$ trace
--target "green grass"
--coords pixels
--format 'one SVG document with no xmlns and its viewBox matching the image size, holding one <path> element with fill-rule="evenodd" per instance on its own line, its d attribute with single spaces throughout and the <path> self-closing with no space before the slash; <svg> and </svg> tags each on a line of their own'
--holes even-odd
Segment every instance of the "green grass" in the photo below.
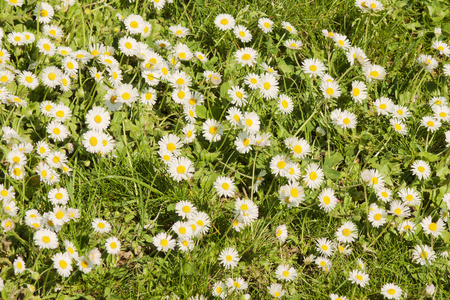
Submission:
<svg viewBox="0 0 450 300">
<path fill-rule="evenodd" d="M 209 1 L 174 1 L 158 13 L 149 1 L 78 2 L 66 12 L 56 12 L 53 22 L 63 28 L 65 34 L 60 44 L 83 50 L 95 42 L 116 47 L 119 39 L 127 33 L 115 14 L 139 14 L 153 25 L 151 37 L 137 39 L 150 45 L 158 38 L 165 38 L 175 45 L 176 39 L 168 30 L 169 25 L 180 24 L 189 28 L 193 35 L 180 40 L 194 50 L 202 51 L 211 60 L 204 65 L 195 61 L 183 63 L 185 72 L 194 79 L 192 88 L 205 96 L 205 106 L 197 110 L 197 140 L 183 148 L 182 154 L 194 162 L 196 172 L 191 180 L 178 183 L 168 177 L 158 153 L 158 141 L 167 133 L 180 134 L 186 123 L 182 107 L 171 100 L 171 90 L 165 82 L 157 85 L 158 101 L 150 112 L 140 102 L 113 113 L 108 131 L 117 142 L 115 157 L 103 158 L 87 153 L 82 144 L 82 136 L 87 130 L 85 114 L 91 107 L 101 105 L 105 91 L 91 79 L 86 69 L 82 70 L 71 91 L 64 93 L 41 86 L 32 92 L 15 83 L 7 86 L 9 91 L 28 101 L 28 107 L 0 106 L 0 124 L 13 127 L 29 142 L 49 141 L 45 128 L 51 119 L 40 114 L 39 104 L 45 100 L 60 101 L 71 108 L 73 116 L 68 122 L 71 136 L 54 149 L 67 149 L 70 142 L 76 151 L 68 156 L 73 175 L 62 177 L 58 186 L 65 187 L 70 195 L 68 206 L 80 209 L 80 220 L 66 224 L 58 235 L 61 244 L 66 239 L 73 241 L 81 253 L 97 246 L 103 254 L 103 264 L 86 275 L 75 267 L 68 280 L 58 276 L 50 258 L 64 248 L 40 251 L 33 243 L 33 232 L 23 221 L 26 210 L 34 208 L 43 213 L 53 209 L 46 196 L 51 187 L 41 183 L 33 169 L 41 159 L 35 153 L 28 155 L 27 176 L 21 181 L 10 178 L 6 158 L 11 146 L 1 142 L 1 183 L 14 187 L 19 211 L 14 232 L 1 233 L 0 249 L 2 268 L 0 275 L 5 281 L 3 299 L 32 298 L 25 285 L 32 284 L 37 288 L 34 295 L 46 299 L 159 299 L 177 294 L 183 300 L 200 293 L 210 298 L 213 283 L 231 277 L 243 277 L 249 285 L 247 292 L 255 299 L 270 299 L 266 287 L 276 282 L 275 269 L 284 262 L 295 267 L 299 275 L 293 283 L 282 283 L 288 299 L 327 299 L 334 293 L 353 299 L 381 299 L 380 290 L 384 283 L 395 283 L 408 293 L 408 299 L 425 299 L 425 284 L 436 285 L 435 299 L 448 299 L 450 295 L 450 261 L 439 256 L 431 266 L 421 266 L 411 261 L 411 250 L 419 243 L 432 246 L 437 253 L 450 250 L 448 226 L 441 238 L 432 239 L 418 229 L 413 237 L 400 235 L 388 216 L 388 224 L 374 229 L 367 218 L 369 205 L 378 201 L 373 190 L 362 183 L 360 171 L 376 167 L 383 175 L 387 185 L 396 194 L 402 187 L 415 187 L 423 197 L 422 205 L 413 208 L 412 220 L 417 223 L 429 215 L 437 219 L 444 194 L 449 192 L 450 158 L 444 135 L 448 122 L 433 134 L 420 125 L 420 119 L 433 113 L 427 101 L 434 96 L 448 97 L 449 79 L 442 73 L 442 64 L 449 61 L 431 49 L 435 27 L 442 27 L 442 40 L 448 42 L 450 33 L 450 13 L 444 4 L 437 1 L 384 1 L 385 10 L 371 16 L 361 13 L 351 1 Z M 294 112 L 288 116 L 279 114 L 276 100 L 268 101 L 247 89 L 250 103 L 244 110 L 258 112 L 262 130 L 272 134 L 271 147 L 261 148 L 244 155 L 237 152 L 233 143 L 238 131 L 228 126 L 220 142 L 210 143 L 201 136 L 201 125 L 209 117 L 225 123 L 224 110 L 231 106 L 227 91 L 231 85 L 243 85 L 243 78 L 252 69 L 240 67 L 234 59 L 234 53 L 241 45 L 231 32 L 220 32 L 214 25 L 214 17 L 221 13 L 229 13 L 252 32 L 253 40 L 245 46 L 258 50 L 258 63 L 266 62 L 280 72 L 280 93 L 287 93 L 294 101 Z M 311 155 L 298 161 L 303 171 L 312 162 L 320 164 L 326 174 L 322 188 L 332 187 L 340 201 L 331 214 L 319 209 L 317 197 L 321 189 L 312 191 L 305 187 L 306 199 L 299 207 L 290 209 L 281 205 L 277 197 L 280 186 L 288 182 L 271 174 L 269 164 L 272 157 L 287 152 L 283 140 L 295 134 L 307 140 L 312 147 Z M 152 243 L 152 236 L 169 229 L 179 219 L 175 212 L 175 203 L 186 199 L 209 215 L 213 225 L 207 234 L 196 239 L 195 249 L 187 254 L 180 251 L 158 252 Z M 321 35 L 322 29 L 345 34 L 354 46 L 361 47 L 374 64 L 382 65 L 388 72 L 385 80 L 368 85 L 368 99 L 359 106 L 350 97 L 352 80 L 366 81 L 360 67 L 350 68 L 344 53 Z M 316 254 L 315 239 L 324 237 L 334 240 L 336 228 L 349 219 L 357 225 L 359 233 L 350 256 L 333 255 L 330 273 L 321 272 L 316 265 L 303 263 L 307 255 Z M 219 175 L 233 178 L 239 190 L 236 197 L 252 197 L 259 209 L 259 219 L 240 233 L 231 229 L 235 199 L 218 198 L 212 184 Z M 300 69 L 302 60 L 315 57 L 326 64 L 329 74 L 340 81 L 342 96 L 336 100 L 323 101 L 318 80 L 313 80 Z M 37 1 L 30 1 L 20 8 L 12 8 L 3 1 L 1 5 L 0 25 L 5 32 L 29 30 L 37 35 L 38 26 L 32 12 Z M 411 109 L 412 117 L 407 120 L 408 134 L 404 138 L 394 132 L 387 117 L 378 116 L 372 104 L 381 95 Z M 47 65 L 61 65 L 58 58 L 44 58 L 35 46 L 13 47 L 4 38 L 2 47 L 12 53 L 10 65 L 19 70 L 26 70 L 36 61 L 36 75 Z M 115 56 L 121 63 L 125 83 L 131 82 L 140 92 L 146 86 L 136 58 L 127 58 L 118 50 Z M 329 114 L 335 108 L 348 109 L 357 115 L 358 124 L 355 130 L 344 130 L 330 124 Z M 362 289 L 348 281 L 348 273 L 357 267 L 358 257 L 365 261 L 370 283 Z M 238 267 L 227 271 L 218 263 L 219 254 L 225 247 L 236 247 L 241 258 Z M 301 50 L 288 50 L 281 44 L 290 37 L 279 25 L 286 20 L 298 29 L 297 38 L 305 44 Z M 421 182 L 409 170 L 416 159 L 426 160 L 433 170 L 430 178 Z M 439 60 L 440 66 L 433 74 L 422 70 L 415 60 L 421 54 L 431 54 Z M 90 222 L 95 218 L 103 218 L 111 223 L 113 231 L 105 236 L 94 233 Z M 123 244 L 118 256 L 107 255 L 104 246 L 106 237 L 116 235 Z M 224 76 L 221 86 L 215 89 L 203 81 L 203 70 L 217 71 Z M 272 34 L 264 34 L 256 27 L 259 17 L 269 17 L 276 26 Z M 269 172 L 257 193 L 251 196 L 252 179 L 261 169 Z M 11 264 L 17 256 L 23 257 L 30 272 L 15 275 Z M 274 231 L 279 224 L 287 224 L 289 236 L 285 244 L 277 242 Z M 328 133 L 324 138 L 317 134 L 317 125 Z M 166 59 L 168 52 L 158 50 Z M 237 300 L 242 294 L 230 296 Z"/>
</svg>

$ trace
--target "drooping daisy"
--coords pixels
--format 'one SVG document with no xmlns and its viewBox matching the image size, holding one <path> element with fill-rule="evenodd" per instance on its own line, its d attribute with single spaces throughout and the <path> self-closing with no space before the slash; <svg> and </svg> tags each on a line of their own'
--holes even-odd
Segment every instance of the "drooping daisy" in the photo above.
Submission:
<svg viewBox="0 0 450 300">
<path fill-rule="evenodd" d="M 301 49 L 303 45 L 302 41 L 298 40 L 289 39 L 284 42 L 284 46 L 290 49 L 296 50 Z"/>
<path fill-rule="evenodd" d="M 450 47 L 444 42 L 437 40 L 433 41 L 431 48 L 438 50 L 441 55 L 444 55 L 448 57 L 450 56 Z"/>
<path fill-rule="evenodd" d="M 350 221 L 346 221 L 342 226 L 337 229 L 336 234 L 335 234 L 338 241 L 342 243 L 351 243 L 358 237 L 358 233 L 356 225 L 352 222 Z"/>
<path fill-rule="evenodd" d="M 238 252 L 235 248 L 230 247 L 222 250 L 220 254 L 218 259 L 221 264 L 227 269 L 231 268 L 232 269 L 237 266 L 240 259 Z"/>
<path fill-rule="evenodd" d="M 421 54 L 417 59 L 417 61 L 426 71 L 431 72 L 438 66 L 438 61 L 434 58 L 432 56 L 428 55 Z"/>
<path fill-rule="evenodd" d="M 282 28 L 286 29 L 286 30 L 292 34 L 297 34 L 297 30 L 296 29 L 291 23 L 284 21 L 281 24 Z"/>
<path fill-rule="evenodd" d="M 227 296 L 227 288 L 225 284 L 221 281 L 215 283 L 214 284 L 212 288 L 212 295 L 215 297 L 219 297 L 223 299 L 225 299 Z"/>
<path fill-rule="evenodd" d="M 282 224 L 284 225 L 279 225 L 275 230 L 275 234 L 277 239 L 282 243 L 284 243 L 286 241 L 288 234 L 288 233 L 286 225 Z"/>
<path fill-rule="evenodd" d="M 305 181 L 307 186 L 311 189 L 317 189 L 321 184 L 323 180 L 324 174 L 322 170 L 319 165 L 313 163 L 308 165 L 306 169 L 306 174 L 302 177 Z"/>
<path fill-rule="evenodd" d="M 398 230 L 401 235 L 404 232 L 408 233 L 406 234 L 411 234 L 415 232 L 416 226 L 416 225 L 413 221 L 407 220 L 402 222 L 401 222 L 398 227 Z"/>
<path fill-rule="evenodd" d="M 385 70 L 382 66 L 376 65 L 370 65 L 370 64 L 366 66 L 365 65 L 363 69 L 367 80 L 370 82 L 373 80 L 382 80 L 384 79 L 386 75 L 386 71 Z"/>
<path fill-rule="evenodd" d="M 239 290 L 237 291 L 246 290 L 248 287 L 248 285 L 243 278 L 239 277 L 237 278 L 228 278 L 226 282 L 227 287 L 228 285 L 229 291 Z"/>
</svg>

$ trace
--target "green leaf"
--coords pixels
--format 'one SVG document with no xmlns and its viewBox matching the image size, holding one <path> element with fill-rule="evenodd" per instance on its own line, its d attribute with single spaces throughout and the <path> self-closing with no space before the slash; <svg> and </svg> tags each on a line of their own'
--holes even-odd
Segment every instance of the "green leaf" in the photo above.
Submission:
<svg viewBox="0 0 450 300">
<path fill-rule="evenodd" d="M 337 164 L 343 160 L 344 160 L 344 158 L 341 153 L 337 152 L 334 152 L 330 157 L 326 156 L 324 163 L 324 169 L 329 169 Z"/>
<path fill-rule="evenodd" d="M 220 88 L 220 96 L 224 98 L 228 95 L 228 91 L 231 87 L 231 84 L 228 80 L 227 82 L 223 82 Z"/>
<path fill-rule="evenodd" d="M 207 110 L 205 106 L 201 105 L 197 105 L 196 108 L 196 113 L 198 118 L 205 119 L 207 118 Z"/>
</svg>

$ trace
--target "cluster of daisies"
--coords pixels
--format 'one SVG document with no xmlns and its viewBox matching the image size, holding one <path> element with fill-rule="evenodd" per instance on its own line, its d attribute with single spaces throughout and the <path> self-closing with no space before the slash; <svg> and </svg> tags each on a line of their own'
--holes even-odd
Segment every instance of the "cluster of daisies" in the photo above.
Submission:
<svg viewBox="0 0 450 300">
<path fill-rule="evenodd" d="M 11 63 L 15 57 L 7 50 L 0 46 L 0 101 L 11 108 L 26 107 L 29 101 L 18 96 L 8 87 L 12 82 L 29 92 L 40 87 L 48 91 L 57 89 L 61 94 L 70 92 L 83 73 L 103 95 L 103 106 L 86 107 L 86 127 L 82 137 L 82 143 L 87 152 L 101 156 L 114 155 L 115 140 L 107 131 L 111 121 L 110 112 L 131 108 L 137 103 L 151 110 L 163 93 L 181 107 L 186 123 L 182 130 L 182 137 L 172 133 L 164 135 L 158 142 L 158 153 L 170 177 L 175 181 L 190 180 L 195 172 L 195 163 L 183 155 L 183 147 L 195 141 L 198 131 L 209 144 L 222 141 L 225 134 L 233 136 L 236 151 L 243 155 L 271 145 L 272 134 L 265 128 L 258 113 L 251 110 L 252 101 L 258 97 L 267 102 L 276 102 L 279 114 L 291 114 L 294 110 L 294 99 L 280 91 L 280 74 L 269 62 L 256 63 L 262 59 L 257 50 L 244 46 L 254 38 L 251 31 L 228 14 L 218 14 L 214 20 L 215 27 L 224 32 L 231 32 L 242 45 L 232 56 L 246 74 L 241 82 L 235 80 L 226 93 L 230 104 L 224 112 L 225 120 L 209 118 L 202 122 L 196 114 L 208 98 L 196 90 L 197 80 L 186 66 L 189 61 L 204 69 L 203 79 L 213 90 L 222 83 L 222 74 L 205 68 L 208 58 L 204 53 L 182 41 L 192 34 L 189 29 L 180 25 L 169 26 L 168 30 L 176 42 L 159 38 L 151 45 L 138 41 L 150 36 L 153 26 L 139 14 L 117 15 L 127 34 L 119 38 L 117 48 L 99 43 L 89 45 L 88 49 L 74 49 L 63 45 L 65 34 L 54 16 L 62 7 L 39 2 L 32 14 L 42 26 L 40 37 L 28 31 L 8 33 L 5 40 L 11 48 L 36 49 L 42 59 L 25 70 L 16 70 Z M 66 188 L 52 186 L 61 182 L 61 174 L 72 175 L 68 157 L 73 151 L 73 145 L 67 141 L 71 136 L 69 128 L 77 128 L 70 106 L 45 99 L 40 104 L 40 111 L 47 123 L 45 131 L 50 142 L 41 140 L 35 144 L 28 142 L 11 127 L 2 127 L 3 137 L 9 151 L 6 156 L 10 178 L 23 181 L 32 157 L 37 157 L 39 161 L 34 169 L 42 183 L 49 186 L 48 198 L 54 208 L 41 214 L 37 209 L 26 209 L 23 223 L 33 231 L 33 241 L 38 248 L 52 250 L 53 266 L 61 277 L 71 276 L 74 262 L 82 272 L 89 273 L 94 267 L 102 264 L 101 253 L 97 247 L 84 249 L 81 256 L 75 244 L 67 239 L 60 245 L 58 234 L 65 224 L 80 218 L 80 210 L 67 206 L 70 197 Z M 307 193 L 318 191 L 316 203 L 327 214 L 335 209 L 339 201 L 332 187 L 322 187 L 326 177 L 319 163 L 309 163 L 302 169 L 300 163 L 311 154 L 312 148 L 306 139 L 295 136 L 285 138 L 283 151 L 270 159 L 270 172 L 283 183 L 278 191 L 278 201 L 289 208 L 298 207 L 305 199 Z M 361 173 L 362 180 L 372 188 L 380 203 L 373 203 L 369 206 L 367 219 L 374 228 L 395 225 L 400 235 L 415 235 L 419 224 L 425 234 L 438 239 L 444 231 L 450 202 L 450 192 L 441 199 L 446 205 L 437 216 L 425 216 L 420 223 L 411 217 L 412 210 L 420 209 L 421 195 L 413 188 L 400 188 L 398 194 L 399 200 L 394 200 L 393 191 L 384 185 L 385 180 L 378 170 L 372 169 Z M 153 236 L 153 244 L 158 251 L 166 252 L 177 248 L 184 252 L 192 251 L 197 237 L 208 233 L 211 221 L 207 213 L 199 211 L 190 201 L 180 201 L 174 209 L 181 219 L 170 227 L 176 238 L 164 231 Z M 357 225 L 349 220 L 336 229 L 333 240 L 326 238 L 316 238 L 315 253 L 306 257 L 304 263 L 315 263 L 322 272 L 330 272 L 334 254 L 348 255 L 353 251 L 352 246 L 359 236 Z M 361 48 L 353 46 L 345 35 L 323 29 L 322 34 L 344 53 L 351 68 L 358 64 L 368 84 L 385 79 L 386 71 L 382 66 L 373 64 Z M 343 95 L 338 80 L 326 73 L 327 67 L 318 58 L 308 58 L 301 63 L 301 71 L 319 85 L 325 103 Z M 406 122 L 412 115 L 407 107 L 397 104 L 387 97 L 381 97 L 373 102 L 379 115 L 390 116 L 390 125 L 401 135 L 407 135 Z M 0 199 L 3 205 L 1 226 L 5 232 L 14 230 L 20 214 L 13 187 L 0 184 Z M 236 198 L 233 218 L 229 221 L 238 233 L 260 217 L 256 202 L 246 198 Z M 433 114 L 422 118 L 421 125 L 433 133 L 449 120 L 450 109 L 445 97 L 433 97 L 429 103 Z M 246 292 L 249 284 L 241 277 L 231 277 L 213 284 L 212 295 L 223 298 Z M 356 129 L 358 119 L 354 113 L 337 108 L 330 113 L 331 123 L 345 129 Z M 219 175 L 213 184 L 218 197 L 235 198 L 238 190 L 233 178 Z M 438 258 L 431 245 L 417 244 L 411 252 L 412 261 L 420 265 L 430 264 Z M 349 272 L 348 280 L 362 288 L 369 284 L 369 271 L 362 260 L 358 258 L 355 268 Z M 364 81 L 352 81 L 349 94 L 357 105 L 369 99 L 369 88 Z M 217 260 L 226 269 L 232 269 L 238 265 L 240 257 L 236 248 L 230 247 L 222 250 Z M 295 39 L 298 30 L 287 21 L 280 25 L 292 37 L 282 41 L 285 48 L 296 51 L 303 47 L 302 41 Z M 298 277 L 297 269 L 288 264 L 280 264 L 274 271 L 276 280 L 292 282 Z M 432 172 L 428 162 L 416 160 L 410 170 L 420 180 L 428 179 Z M 356 0 L 355 5 L 363 12 L 371 13 L 383 10 L 383 5 L 377 0 Z M 394 283 L 381 286 L 381 294 L 388 299 L 398 299 L 407 293 Z M 118 254 L 122 245 L 117 237 L 111 235 L 103 244 L 108 254 Z M 427 71 L 433 72 L 439 64 L 432 56 L 420 55 L 417 62 Z M 110 233 L 111 225 L 103 219 L 93 219 L 92 229 L 100 235 Z M 284 284 L 274 283 L 268 287 L 268 293 L 277 299 L 287 294 Z M 259 18 L 257 27 L 265 34 L 271 33 L 276 25 L 268 18 Z M 431 47 L 448 58 L 450 47 L 437 36 Z M 283 224 L 276 227 L 274 235 L 281 244 L 288 239 L 288 227 Z M 260 170 L 251 187 L 251 196 L 257 191 L 267 174 L 265 170 Z M 13 261 L 15 275 L 25 272 L 27 262 L 20 256 Z M 135 76 L 128 84 L 124 79 L 133 63 Z M 152 0 L 156 9 L 162 10 L 167 0 Z M 24 0 L 6 0 L 9 5 L 21 7 Z M 74 4 L 74 0 L 62 0 L 64 11 Z M 450 64 L 443 65 L 443 74 L 450 77 Z M 345 300 L 345 296 L 330 294 L 332 300 Z M 51 64 L 38 71 L 41 60 Z M 0 45 L 5 37 L 4 31 L 0 28 Z M 140 84 L 132 84 L 136 76 L 141 80 Z M 441 258 L 447 258 L 447 252 L 440 252 Z M 450 145 L 450 130 L 445 137 Z M 426 292 L 435 293 L 431 285 Z M 200 295 L 191 299 L 206 299 Z M 317 131 L 325 135 L 320 126 Z M 0 291 L 4 283 L 0 278 Z M 122 63 L 124 56 L 128 63 Z"/>
<path fill-rule="evenodd" d="M 193 250 L 195 245 L 195 238 L 208 233 L 211 223 L 209 216 L 204 212 L 199 211 L 190 201 L 181 201 L 176 204 L 175 209 L 178 216 L 183 219 L 174 223 L 171 228 L 178 238 L 174 239 L 171 235 L 165 232 L 161 232 L 153 237 L 153 245 L 160 251 L 166 252 L 173 249 L 178 245 L 178 249 L 184 252 L 189 252 Z"/>
</svg>

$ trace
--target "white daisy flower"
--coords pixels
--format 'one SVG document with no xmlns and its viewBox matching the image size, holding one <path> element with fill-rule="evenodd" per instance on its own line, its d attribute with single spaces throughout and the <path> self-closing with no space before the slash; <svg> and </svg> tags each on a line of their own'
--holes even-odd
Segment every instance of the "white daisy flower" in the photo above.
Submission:
<svg viewBox="0 0 450 300">
<path fill-rule="evenodd" d="M 306 169 L 306 174 L 302 177 L 305 181 L 307 186 L 311 189 L 317 189 L 321 184 L 323 180 L 324 176 L 324 174 L 322 170 L 319 165 L 312 163 L 308 165 Z"/>
<path fill-rule="evenodd" d="M 350 221 L 346 221 L 342 226 L 337 229 L 336 234 L 335 233 L 338 242 L 345 243 L 351 243 L 358 237 L 358 233 L 356 225 L 352 222 Z"/>
</svg>

